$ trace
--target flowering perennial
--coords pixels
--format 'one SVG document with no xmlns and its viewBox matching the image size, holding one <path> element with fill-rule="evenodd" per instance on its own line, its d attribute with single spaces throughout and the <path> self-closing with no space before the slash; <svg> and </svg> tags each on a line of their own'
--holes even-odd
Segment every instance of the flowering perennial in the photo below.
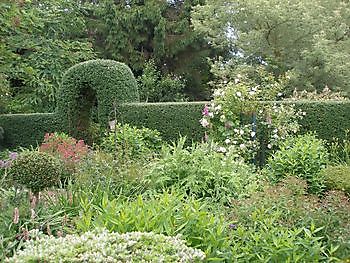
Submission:
<svg viewBox="0 0 350 263">
<path fill-rule="evenodd" d="M 208 138 L 218 144 L 218 151 L 224 153 L 230 152 L 247 160 L 255 159 L 258 152 L 263 148 L 269 150 L 277 147 L 279 142 L 296 133 L 299 129 L 298 119 L 302 117 L 306 114 L 296 110 L 292 104 L 268 103 L 263 101 L 275 101 L 280 95 L 283 87 L 282 82 L 278 81 L 270 80 L 270 83 L 263 87 L 253 84 L 246 80 L 236 78 L 234 81 L 224 82 L 220 84 L 213 94 L 214 98 L 209 104 L 204 107 L 200 124 L 207 129 Z"/>
<path fill-rule="evenodd" d="M 83 140 L 77 140 L 64 134 L 54 133 L 46 133 L 44 139 L 44 140 L 39 149 L 41 152 L 45 152 L 53 156 L 57 157 L 63 161 L 67 169 L 71 171 L 74 171 L 76 164 L 84 158 L 88 154 L 89 150 L 88 146 L 84 142 Z"/>
</svg>

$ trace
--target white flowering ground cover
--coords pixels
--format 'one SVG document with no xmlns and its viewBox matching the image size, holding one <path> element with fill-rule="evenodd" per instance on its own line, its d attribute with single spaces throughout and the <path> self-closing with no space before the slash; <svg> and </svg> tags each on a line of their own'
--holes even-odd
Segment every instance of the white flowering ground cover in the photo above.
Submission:
<svg viewBox="0 0 350 263">
<path fill-rule="evenodd" d="M 36 239 L 29 241 L 24 250 L 18 251 L 13 257 L 6 260 L 6 262 L 16 263 L 27 262 L 103 262 L 184 262 L 202 262 L 205 258 L 205 254 L 200 250 L 192 248 L 186 246 L 185 242 L 178 236 L 170 237 L 160 234 L 136 232 L 131 232 L 123 234 L 107 232 L 104 228 L 79 235 L 70 235 L 56 238 L 52 236 L 39 235 Z"/>
</svg>

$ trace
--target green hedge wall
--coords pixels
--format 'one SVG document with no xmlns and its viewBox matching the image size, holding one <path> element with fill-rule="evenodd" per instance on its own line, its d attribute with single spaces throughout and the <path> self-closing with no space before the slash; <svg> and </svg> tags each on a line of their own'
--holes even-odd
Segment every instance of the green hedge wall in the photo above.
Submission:
<svg viewBox="0 0 350 263">
<path fill-rule="evenodd" d="M 117 117 L 117 121 L 124 123 L 128 123 L 140 127 L 146 127 L 159 130 L 164 138 L 169 141 L 177 139 L 179 134 L 184 135 L 195 141 L 199 141 L 203 138 L 204 130 L 199 123 L 202 109 L 207 102 L 193 102 L 185 103 L 147 103 L 125 104 L 118 106 Z M 319 102 L 301 101 L 299 102 L 292 102 L 299 109 L 303 110 L 307 113 L 306 117 L 301 121 L 302 127 L 302 132 L 312 131 L 316 131 L 321 139 L 332 140 L 333 136 L 344 140 L 346 131 L 350 129 L 350 102 Z M 60 119 L 57 114 L 18 114 L 14 115 L 0 115 L 0 126 L 2 126 L 5 132 L 5 140 L 0 143 L 0 147 L 9 147 L 35 145 L 42 140 L 45 132 L 59 131 L 63 131 Z"/>
<path fill-rule="evenodd" d="M 306 116 L 300 121 L 302 127 L 301 132 L 316 131 L 320 139 L 321 138 L 330 141 L 334 138 L 345 139 L 347 129 L 350 130 L 350 102 L 346 101 L 316 101 L 312 102 L 308 101 L 300 101 L 295 103 L 297 109 L 300 109 L 306 112 Z"/>
<path fill-rule="evenodd" d="M 16 114 L 0 115 L 0 125 L 4 130 L 4 139 L 0 143 L 0 148 L 14 148 L 19 146 L 26 147 L 31 146 L 31 145 L 35 146 L 43 141 L 44 135 L 47 132 L 61 131 L 63 130 L 58 117 L 56 113 L 37 113 L 35 114 Z"/>
<path fill-rule="evenodd" d="M 199 141 L 203 138 L 204 130 L 200 125 L 199 121 L 201 117 L 201 113 L 204 106 L 207 102 L 173 102 L 169 103 L 133 103 L 120 105 L 118 108 L 118 113 L 117 122 L 126 123 L 140 127 L 142 126 L 153 129 L 157 129 L 165 140 L 169 141 L 176 140 L 180 134 L 187 137 L 190 140 Z"/>
</svg>

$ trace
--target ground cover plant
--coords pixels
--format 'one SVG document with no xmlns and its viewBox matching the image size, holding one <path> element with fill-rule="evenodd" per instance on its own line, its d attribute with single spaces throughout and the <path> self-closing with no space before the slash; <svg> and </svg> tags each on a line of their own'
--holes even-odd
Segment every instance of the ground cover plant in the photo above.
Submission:
<svg viewBox="0 0 350 263">
<path fill-rule="evenodd" d="M 21 251 L 5 262 L 16 262 L 45 261 L 54 262 L 58 261 L 63 262 L 142 262 L 147 262 L 156 259 L 162 262 L 197 262 L 201 261 L 205 258 L 205 254 L 200 250 L 187 247 L 184 242 L 180 237 L 169 237 L 159 234 L 136 232 L 132 232 L 124 234 L 113 233 L 99 229 L 92 232 L 86 232 L 80 236 L 68 235 L 65 237 L 56 238 L 47 236 L 40 236 L 33 241 L 28 242 L 25 249 Z"/>
</svg>

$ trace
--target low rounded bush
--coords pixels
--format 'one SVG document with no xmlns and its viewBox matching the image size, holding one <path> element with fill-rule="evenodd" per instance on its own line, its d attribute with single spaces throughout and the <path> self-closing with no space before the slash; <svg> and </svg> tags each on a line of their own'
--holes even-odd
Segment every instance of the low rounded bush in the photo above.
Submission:
<svg viewBox="0 0 350 263">
<path fill-rule="evenodd" d="M 101 229 L 90 232 L 86 232 L 80 236 L 76 235 L 68 235 L 65 237 L 42 236 L 35 240 L 29 241 L 24 250 L 19 251 L 11 258 L 6 261 L 19 263 L 24 262 L 115 262 L 196 262 L 200 262 L 204 260 L 205 254 L 200 250 L 187 247 L 184 241 L 178 236 L 174 237 L 170 237 L 160 234 L 136 232 L 131 232 L 123 234 L 115 233 L 111 233 L 106 230 Z"/>
<path fill-rule="evenodd" d="M 320 193 L 324 187 L 324 179 L 320 173 L 321 170 L 326 167 L 328 160 L 328 153 L 323 141 L 319 139 L 313 134 L 307 134 L 291 138 L 282 143 L 279 150 L 274 153 L 272 157 L 269 158 L 267 165 L 268 169 L 271 174 L 273 181 L 279 181 L 283 178 L 289 176 L 294 176 L 305 179 L 308 184 L 308 190 L 312 193 Z"/>
<path fill-rule="evenodd" d="M 31 189 L 33 193 L 37 193 L 46 188 L 54 186 L 60 181 L 61 173 L 63 168 L 61 162 L 57 159 L 46 153 L 37 151 L 29 151 L 19 154 L 17 159 L 13 162 L 9 171 L 9 175 L 14 181 Z"/>
<path fill-rule="evenodd" d="M 325 182 L 326 186 L 329 190 L 341 190 L 345 192 L 350 195 L 350 166 L 346 165 L 338 165 L 336 166 L 329 166 L 322 170 L 321 175 L 325 178 Z"/>
</svg>

